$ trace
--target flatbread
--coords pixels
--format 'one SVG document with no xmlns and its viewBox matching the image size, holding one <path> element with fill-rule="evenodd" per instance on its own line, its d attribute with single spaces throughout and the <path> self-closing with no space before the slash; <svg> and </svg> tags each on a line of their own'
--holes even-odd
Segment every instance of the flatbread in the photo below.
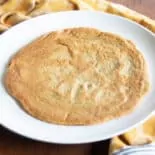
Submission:
<svg viewBox="0 0 155 155">
<path fill-rule="evenodd" d="M 141 98 L 149 89 L 149 83 L 147 75 L 146 63 L 142 55 L 136 48 L 132 42 L 110 33 L 102 32 L 98 30 L 90 28 L 73 28 L 49 33 L 40 37 L 20 50 L 12 59 L 7 70 L 5 80 L 5 84 L 8 91 L 13 97 L 15 97 L 26 111 L 33 116 L 41 120 L 57 124 L 78 125 L 85 125 L 99 123 L 114 119 L 132 112 Z"/>
</svg>

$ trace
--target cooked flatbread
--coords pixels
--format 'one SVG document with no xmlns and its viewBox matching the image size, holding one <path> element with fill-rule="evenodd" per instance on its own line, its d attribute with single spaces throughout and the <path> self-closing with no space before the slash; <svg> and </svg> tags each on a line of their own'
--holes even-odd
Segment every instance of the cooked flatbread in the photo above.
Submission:
<svg viewBox="0 0 155 155">
<path fill-rule="evenodd" d="M 85 125 L 104 122 L 108 120 L 115 119 L 132 111 L 136 106 L 143 95 L 148 91 L 149 85 L 145 60 L 140 52 L 136 48 L 132 42 L 110 33 L 100 32 L 99 30 L 88 28 L 73 28 L 49 33 L 40 37 L 20 50 L 12 59 L 8 68 L 5 79 L 6 88 L 11 95 L 16 98 L 26 111 L 33 116 L 41 120 L 57 124 L 78 125 Z"/>
</svg>

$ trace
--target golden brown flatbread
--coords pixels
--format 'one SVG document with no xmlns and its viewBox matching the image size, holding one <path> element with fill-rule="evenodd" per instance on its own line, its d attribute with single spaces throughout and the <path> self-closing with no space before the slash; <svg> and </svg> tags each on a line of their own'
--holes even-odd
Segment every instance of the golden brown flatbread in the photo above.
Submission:
<svg viewBox="0 0 155 155">
<path fill-rule="evenodd" d="M 58 124 L 77 125 L 85 125 L 103 122 L 109 120 L 114 119 L 127 114 L 132 111 L 139 102 L 140 98 L 148 91 L 149 85 L 145 61 L 141 53 L 136 48 L 132 42 L 110 33 L 101 32 L 98 30 L 90 28 L 73 28 L 49 33 L 40 37 L 20 50 L 12 59 L 10 63 L 6 74 L 5 81 L 6 87 L 10 94 L 17 99 L 26 111 L 33 116 L 41 120 Z"/>
</svg>

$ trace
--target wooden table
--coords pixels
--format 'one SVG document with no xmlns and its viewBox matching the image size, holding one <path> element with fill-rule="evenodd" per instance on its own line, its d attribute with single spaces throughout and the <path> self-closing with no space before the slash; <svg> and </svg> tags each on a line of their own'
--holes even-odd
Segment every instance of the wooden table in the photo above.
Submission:
<svg viewBox="0 0 155 155">
<path fill-rule="evenodd" d="M 108 153 L 108 147 L 109 141 L 99 142 L 91 144 L 77 145 L 62 145 L 50 144 L 39 142 L 24 138 L 9 131 L 0 126 L 0 155 L 49 155 L 107 155 Z M 116 2 L 121 3 L 127 6 L 155 19 L 155 0 L 110 0 Z"/>
</svg>

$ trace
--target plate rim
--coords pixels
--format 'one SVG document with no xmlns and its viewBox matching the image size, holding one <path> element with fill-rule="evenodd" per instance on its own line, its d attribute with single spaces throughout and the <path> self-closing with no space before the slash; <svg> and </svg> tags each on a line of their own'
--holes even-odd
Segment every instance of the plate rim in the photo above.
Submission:
<svg viewBox="0 0 155 155">
<path fill-rule="evenodd" d="M 77 144 L 85 144 L 97 142 L 108 140 L 109 139 L 110 141 L 112 137 L 118 136 L 138 126 L 139 125 L 140 125 L 149 119 L 154 113 L 155 112 L 151 112 L 149 115 L 137 123 L 131 126 L 130 127 L 120 131 L 121 132 L 114 133 L 116 134 L 111 134 L 111 137 L 108 136 L 104 136 L 104 140 L 102 136 L 99 137 L 101 138 L 96 138 L 89 140 L 83 140 L 82 142 L 80 141 L 66 141 L 66 142 L 51 140 L 53 141 L 45 139 L 44 139 L 37 137 L 35 137 L 31 135 L 31 136 L 26 134 L 22 132 L 20 132 L 14 129 L 9 128 L 9 127 L 2 123 L 0 125 L 9 131 L 15 134 L 23 137 L 28 139 L 40 142 L 43 142 L 55 144 L 69 144 L 67 145 L 74 144 L 72 145 Z"/>
</svg>

